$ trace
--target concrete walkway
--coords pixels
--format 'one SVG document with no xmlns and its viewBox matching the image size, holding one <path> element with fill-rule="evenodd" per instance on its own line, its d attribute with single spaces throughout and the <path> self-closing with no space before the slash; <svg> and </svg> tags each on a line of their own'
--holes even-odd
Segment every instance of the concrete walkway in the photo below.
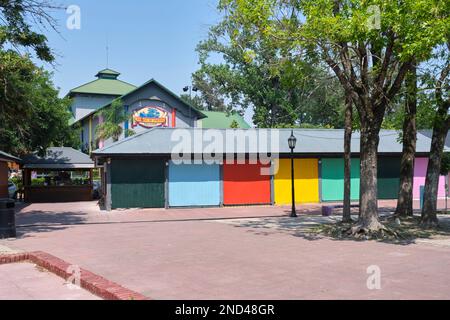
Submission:
<svg viewBox="0 0 450 320">
<path fill-rule="evenodd" d="M 212 209 L 162 210 L 131 210 L 103 214 L 94 210 L 95 203 L 57 205 L 34 205 L 24 208 L 18 218 L 19 224 L 32 222 L 30 226 L 18 228 L 19 236 L 17 240 L 2 240 L 0 244 L 14 250 L 45 251 L 154 299 L 450 299 L 450 250 L 448 246 L 425 243 L 402 245 L 375 242 L 341 241 L 311 236 L 306 230 L 315 223 L 334 220 L 339 217 L 323 218 L 316 212 L 308 216 L 302 215 L 296 219 L 287 218 L 288 208 L 260 207 Z M 381 274 L 381 290 L 371 290 L 367 288 L 368 270 L 372 266 L 380 267 Z M 223 220 L 219 217 L 242 217 Z"/>
<path fill-rule="evenodd" d="M 39 269 L 34 265 L 30 263 L 17 263 L 13 264 L 0 265 L 0 300 L 99 300 L 99 298 L 85 290 L 68 286 L 63 279 L 42 269 Z"/>
</svg>

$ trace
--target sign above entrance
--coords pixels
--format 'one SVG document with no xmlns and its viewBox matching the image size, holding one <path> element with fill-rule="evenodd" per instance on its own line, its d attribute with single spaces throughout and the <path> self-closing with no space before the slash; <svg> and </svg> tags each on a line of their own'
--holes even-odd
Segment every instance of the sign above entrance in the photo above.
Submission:
<svg viewBox="0 0 450 320">
<path fill-rule="evenodd" d="M 132 127 L 140 126 L 146 128 L 160 127 L 164 127 L 168 126 L 169 121 L 168 112 L 167 112 L 161 108 L 154 106 L 147 106 L 133 112 L 132 119 Z"/>
</svg>

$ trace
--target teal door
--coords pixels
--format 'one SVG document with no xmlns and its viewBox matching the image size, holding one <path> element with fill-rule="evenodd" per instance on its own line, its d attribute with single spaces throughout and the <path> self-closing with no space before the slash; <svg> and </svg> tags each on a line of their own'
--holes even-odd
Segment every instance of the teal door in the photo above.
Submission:
<svg viewBox="0 0 450 320">
<path fill-rule="evenodd" d="M 398 197 L 400 169 L 400 158 L 384 157 L 386 158 L 378 158 L 378 199 L 397 199 Z"/>
<path fill-rule="evenodd" d="M 215 164 L 214 165 L 202 164 L 183 164 L 177 165 L 170 161 L 169 168 L 169 206 L 174 207 L 205 206 L 219 206 L 221 201 L 220 184 L 220 166 Z"/>
<path fill-rule="evenodd" d="M 111 199 L 112 203 L 111 207 L 114 209 L 123 208 L 161 208 L 165 207 L 165 160 L 117 160 L 113 159 L 111 163 Z"/>
<path fill-rule="evenodd" d="M 341 158 L 322 158 L 321 181 L 322 201 L 343 201 L 344 191 L 344 160 Z M 351 200 L 358 200 L 360 195 L 360 159 L 354 158 L 351 164 Z"/>
</svg>

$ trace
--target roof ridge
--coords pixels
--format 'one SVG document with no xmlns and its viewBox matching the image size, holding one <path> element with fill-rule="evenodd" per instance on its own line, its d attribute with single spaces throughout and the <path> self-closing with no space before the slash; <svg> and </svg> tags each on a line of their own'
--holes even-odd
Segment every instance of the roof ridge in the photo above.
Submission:
<svg viewBox="0 0 450 320">
<path fill-rule="evenodd" d="M 95 150 L 93 153 L 100 152 L 116 146 L 128 141 L 132 140 L 135 138 L 139 137 L 152 131 L 155 129 L 161 129 L 156 127 L 155 128 L 151 128 L 146 131 L 144 131 L 118 141 L 108 146 L 106 146 L 100 149 Z"/>
</svg>

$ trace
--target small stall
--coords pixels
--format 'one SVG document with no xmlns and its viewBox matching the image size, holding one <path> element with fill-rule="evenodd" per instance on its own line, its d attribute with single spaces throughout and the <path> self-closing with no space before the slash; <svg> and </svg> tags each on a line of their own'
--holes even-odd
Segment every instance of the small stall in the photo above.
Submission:
<svg viewBox="0 0 450 320">
<path fill-rule="evenodd" d="M 44 156 L 40 156 L 36 153 L 30 155 L 25 157 L 22 162 L 21 167 L 23 171 L 23 182 L 25 194 L 25 202 L 32 203 L 43 203 L 89 201 L 93 200 L 93 170 L 96 166 L 89 156 L 72 148 L 60 147 L 58 148 L 49 148 Z"/>
</svg>

